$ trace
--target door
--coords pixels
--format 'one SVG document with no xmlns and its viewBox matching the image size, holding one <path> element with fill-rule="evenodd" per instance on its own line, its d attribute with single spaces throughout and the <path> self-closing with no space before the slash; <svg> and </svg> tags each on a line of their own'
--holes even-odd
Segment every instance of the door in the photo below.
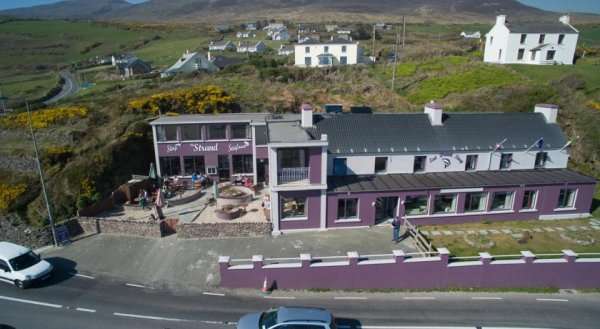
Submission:
<svg viewBox="0 0 600 329">
<path fill-rule="evenodd" d="M 12 283 L 13 281 L 13 276 L 11 271 L 6 261 L 0 259 L 0 280 L 7 281 Z"/>
<path fill-rule="evenodd" d="M 333 161 L 333 175 L 338 176 L 342 176 L 347 174 L 347 159 L 345 158 L 335 158 Z"/>
<path fill-rule="evenodd" d="M 218 168 L 217 166 L 219 180 L 229 180 L 230 178 L 230 167 L 229 156 L 227 155 L 219 155 L 218 158 Z"/>
<path fill-rule="evenodd" d="M 268 186 L 268 159 L 257 159 L 256 167 L 257 169 L 257 183 L 263 183 Z"/>
<path fill-rule="evenodd" d="M 375 225 L 379 224 L 384 223 L 390 220 L 392 220 L 395 215 L 398 199 L 398 197 L 381 197 L 376 199 L 375 214 Z"/>
</svg>

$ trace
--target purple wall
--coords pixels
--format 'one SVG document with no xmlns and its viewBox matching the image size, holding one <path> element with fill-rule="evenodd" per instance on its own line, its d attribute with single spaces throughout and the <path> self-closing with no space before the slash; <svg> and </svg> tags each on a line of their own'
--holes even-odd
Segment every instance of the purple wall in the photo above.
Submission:
<svg viewBox="0 0 600 329">
<path fill-rule="evenodd" d="M 310 175 L 309 179 L 311 184 L 322 184 L 321 174 L 322 148 L 320 147 L 313 147 L 308 149 L 309 159 L 309 175 Z"/>
<path fill-rule="evenodd" d="M 256 149 L 256 158 L 259 159 L 268 159 L 268 147 L 266 146 L 257 146 Z"/>
<path fill-rule="evenodd" d="M 229 268 L 228 259 L 220 259 L 221 286 L 228 288 L 260 288 L 266 276 L 270 285 L 276 284 L 277 288 L 284 289 L 432 289 L 461 288 L 536 288 L 549 287 L 569 289 L 576 288 L 600 288 L 600 259 L 578 259 L 574 256 L 565 254 L 562 258 L 538 260 L 525 256 L 521 260 L 517 259 L 510 261 L 496 261 L 483 257 L 478 261 L 457 263 L 448 261 L 448 255 L 443 253 L 438 257 L 433 257 L 414 262 L 410 259 L 405 260 L 403 255 L 397 255 L 384 264 L 369 264 L 369 260 L 358 259 L 353 257 L 347 257 L 348 265 L 314 266 L 320 263 L 306 259 L 299 261 L 302 267 L 274 268 L 264 268 L 261 261 L 254 262 L 254 269 L 241 269 Z"/>
<path fill-rule="evenodd" d="M 281 197 L 307 197 L 306 209 L 307 215 L 307 220 L 295 220 L 287 221 L 284 219 L 280 219 L 280 230 L 303 229 L 316 228 L 320 228 L 320 196 L 321 194 L 319 190 L 310 190 L 308 191 L 301 191 L 279 192 L 280 199 L 279 204 L 282 204 Z"/>
</svg>

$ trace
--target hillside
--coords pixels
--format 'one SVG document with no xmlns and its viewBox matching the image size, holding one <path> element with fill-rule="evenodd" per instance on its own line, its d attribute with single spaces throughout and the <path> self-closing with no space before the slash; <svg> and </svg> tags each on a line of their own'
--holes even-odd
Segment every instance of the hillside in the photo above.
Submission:
<svg viewBox="0 0 600 329">
<path fill-rule="evenodd" d="M 357 19 L 394 19 L 401 15 L 407 15 L 414 21 L 486 21 L 498 13 L 508 13 L 514 17 L 541 18 L 550 18 L 550 13 L 524 5 L 514 0 L 492 1 L 468 0 L 378 0 L 372 1 L 350 0 L 333 0 L 329 1 L 315 0 L 151 0 L 144 3 L 134 5 L 122 0 L 103 0 L 99 1 L 81 0 L 70 0 L 53 4 L 5 11 L 1 11 L 0 14 L 22 18 L 63 18 L 140 21 L 171 21 L 176 20 L 195 21 L 200 18 L 211 21 L 238 20 L 250 18 L 268 19 L 272 18 L 297 19 L 304 21 L 319 21 Z"/>
</svg>

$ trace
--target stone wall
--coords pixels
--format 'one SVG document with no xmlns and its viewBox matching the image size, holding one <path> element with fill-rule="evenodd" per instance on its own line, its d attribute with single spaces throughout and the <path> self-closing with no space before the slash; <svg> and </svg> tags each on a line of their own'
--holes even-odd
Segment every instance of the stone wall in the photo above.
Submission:
<svg viewBox="0 0 600 329">
<path fill-rule="evenodd" d="M 271 234 L 271 222 L 255 223 L 232 223 L 224 222 L 222 223 L 181 223 L 177 225 L 177 237 L 182 239 L 207 238 L 241 237 L 263 236 Z"/>
<path fill-rule="evenodd" d="M 47 227 L 43 228 L 36 228 L 29 225 L 25 222 L 16 214 L 9 214 L 0 216 L 0 241 L 7 241 L 33 248 L 37 248 L 53 244 L 51 231 Z"/>
<path fill-rule="evenodd" d="M 88 234 L 96 234 L 101 233 L 127 235 L 136 236 L 158 238 L 162 237 L 161 223 L 159 222 L 128 220 L 103 219 L 91 217 L 78 217 L 69 221 L 65 224 L 69 230 L 71 236 L 75 236 L 83 233 Z"/>
</svg>

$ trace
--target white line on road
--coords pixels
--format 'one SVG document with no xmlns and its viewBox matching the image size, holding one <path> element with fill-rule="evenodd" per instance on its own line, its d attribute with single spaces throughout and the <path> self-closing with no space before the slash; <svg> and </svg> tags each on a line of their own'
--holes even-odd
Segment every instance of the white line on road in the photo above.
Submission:
<svg viewBox="0 0 600 329">
<path fill-rule="evenodd" d="M 437 297 L 425 296 L 417 296 L 413 297 L 403 297 L 403 299 L 408 300 L 435 300 L 436 298 Z M 364 329 L 364 326 L 363 327 Z"/>
<path fill-rule="evenodd" d="M 188 322 L 189 320 L 174 318 L 170 318 L 153 316 L 141 315 L 135 314 L 121 313 L 116 312 L 112 315 L 122 317 L 135 318 L 151 320 L 167 321 L 176 322 Z"/>
<path fill-rule="evenodd" d="M 558 299 L 542 298 L 537 298 L 536 301 L 549 302 L 567 302 L 570 300 L 566 299 Z"/>
<path fill-rule="evenodd" d="M 58 304 L 54 304 L 36 301 L 16 298 L 4 296 L 0 296 L 0 299 L 10 301 L 23 303 L 35 305 L 48 307 L 55 308 L 62 308 L 63 306 Z"/>
<path fill-rule="evenodd" d="M 483 296 L 479 297 L 471 297 L 471 299 L 476 300 L 503 300 L 503 298 L 501 297 L 492 297 Z"/>
<path fill-rule="evenodd" d="M 94 313 L 97 311 L 93 309 L 81 308 L 77 307 L 75 310 L 77 311 L 90 313 Z"/>
<path fill-rule="evenodd" d="M 294 296 L 264 296 L 265 299 L 279 299 L 292 300 L 297 298 Z"/>
<path fill-rule="evenodd" d="M 77 273 L 74 273 L 75 276 L 88 279 L 94 280 L 95 278 L 96 277 L 81 274 Z"/>
<path fill-rule="evenodd" d="M 335 297 L 332 299 L 337 300 L 365 300 L 369 299 L 367 297 L 349 296 L 338 296 L 340 297 Z"/>
<path fill-rule="evenodd" d="M 146 286 L 142 285 L 129 283 L 125 283 L 126 286 L 140 288 L 146 288 Z"/>
<path fill-rule="evenodd" d="M 222 296 L 220 297 L 227 296 L 223 293 L 219 293 L 209 292 L 204 292 L 201 294 L 205 295 L 214 296 Z"/>
</svg>

